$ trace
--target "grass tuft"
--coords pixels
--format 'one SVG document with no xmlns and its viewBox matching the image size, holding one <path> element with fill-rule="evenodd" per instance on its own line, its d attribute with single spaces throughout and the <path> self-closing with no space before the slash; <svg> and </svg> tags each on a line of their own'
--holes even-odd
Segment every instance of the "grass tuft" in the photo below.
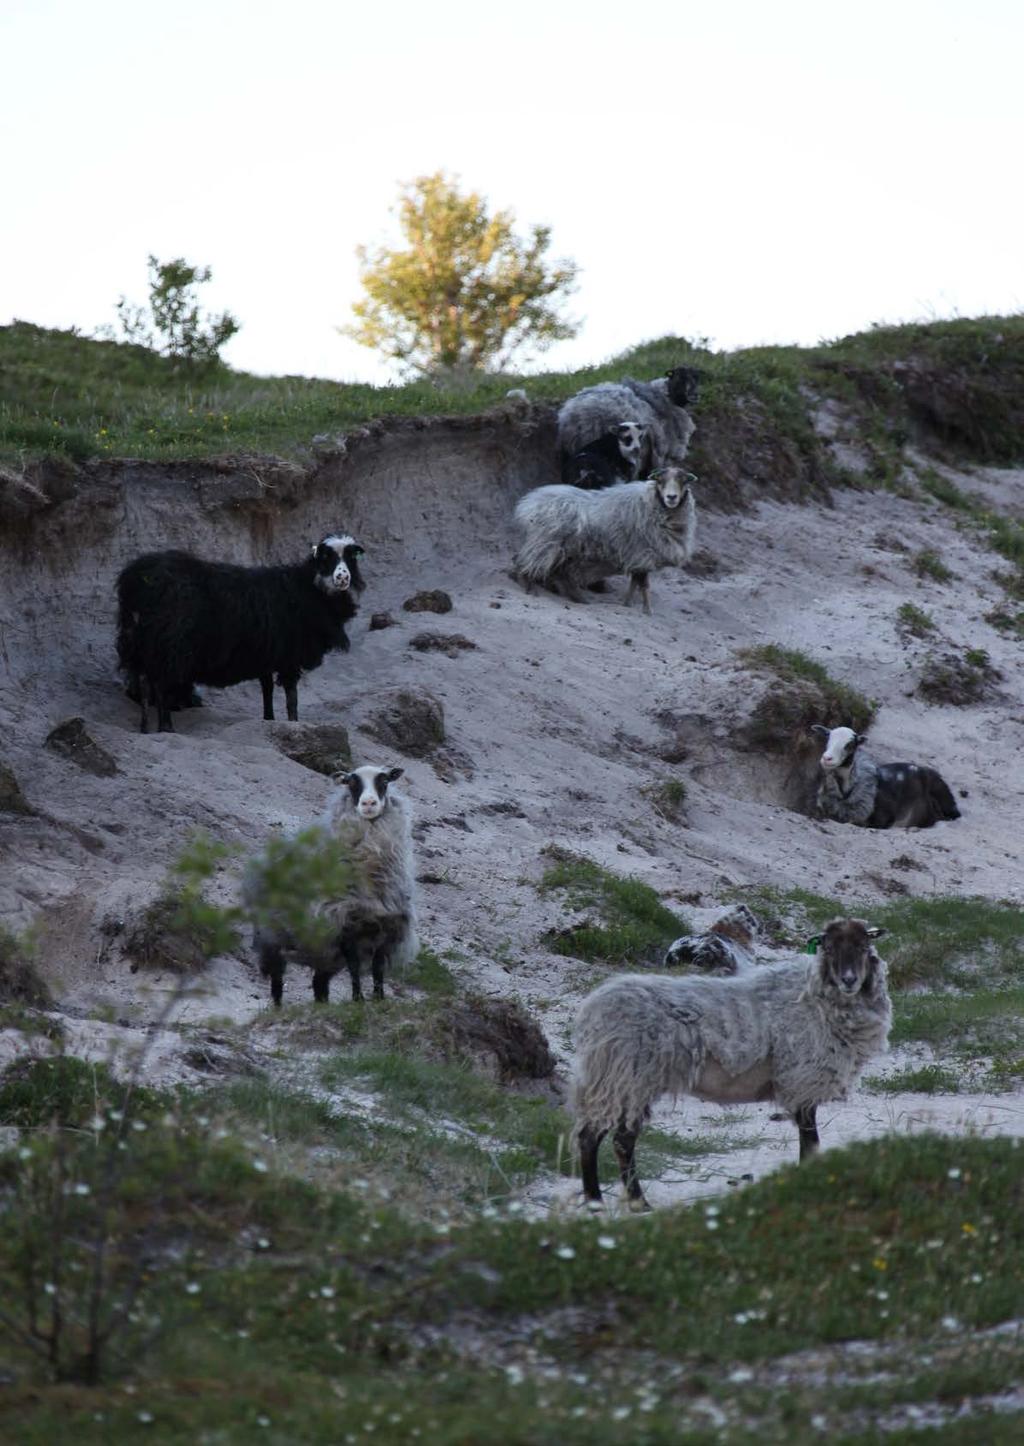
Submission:
<svg viewBox="0 0 1024 1446">
<path fill-rule="evenodd" d="M 637 879 L 619 876 L 583 857 L 557 847 L 545 850 L 551 860 L 539 885 L 542 892 L 565 891 L 570 909 L 594 909 L 601 915 L 600 921 L 588 920 L 559 931 L 545 940 L 552 952 L 582 960 L 624 967 L 642 964 L 661 964 L 666 947 L 690 929 L 685 919 L 665 907 L 654 890 Z"/>
</svg>

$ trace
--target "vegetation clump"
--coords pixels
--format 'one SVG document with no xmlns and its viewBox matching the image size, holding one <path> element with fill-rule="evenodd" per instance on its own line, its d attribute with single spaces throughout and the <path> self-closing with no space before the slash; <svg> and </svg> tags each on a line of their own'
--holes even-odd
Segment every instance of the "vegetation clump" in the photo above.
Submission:
<svg viewBox="0 0 1024 1446">
<path fill-rule="evenodd" d="M 859 732 L 866 730 L 875 717 L 878 702 L 866 698 L 851 685 L 833 679 L 825 667 L 801 651 L 783 648 L 775 643 L 740 650 L 738 657 L 749 666 L 775 673 L 778 679 L 761 696 L 743 730 L 744 741 L 748 747 L 777 752 L 789 752 L 807 745 L 809 726 L 818 722 L 827 727 L 848 726 Z"/>
<path fill-rule="evenodd" d="M 618 876 L 587 859 L 558 846 L 549 846 L 543 851 L 550 860 L 539 886 L 542 891 L 565 891 L 568 905 L 574 910 L 595 909 L 601 920 L 585 920 L 549 934 L 544 941 L 554 953 L 618 966 L 661 965 L 667 946 L 690 929 L 685 919 L 665 907 L 654 890 L 637 879 Z"/>
<path fill-rule="evenodd" d="M 897 625 L 901 636 L 919 639 L 927 636 L 935 631 L 936 625 L 932 615 L 914 604 L 908 602 L 901 605 L 897 611 Z"/>
<path fill-rule="evenodd" d="M 967 706 L 981 702 L 990 696 L 1002 675 L 992 664 L 986 651 L 979 649 L 970 649 L 961 653 L 949 652 L 929 656 L 925 661 L 917 690 L 920 696 L 932 703 Z"/>
</svg>

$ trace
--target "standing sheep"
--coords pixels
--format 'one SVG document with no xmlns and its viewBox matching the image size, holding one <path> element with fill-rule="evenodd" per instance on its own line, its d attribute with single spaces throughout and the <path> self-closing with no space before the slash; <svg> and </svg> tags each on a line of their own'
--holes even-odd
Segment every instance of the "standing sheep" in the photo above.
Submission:
<svg viewBox="0 0 1024 1446">
<path fill-rule="evenodd" d="M 193 683 L 221 688 L 258 678 L 262 687 L 264 720 L 273 720 L 273 679 L 284 689 L 289 721 L 297 721 L 297 683 L 301 674 L 319 666 L 328 650 L 349 648 L 345 627 L 358 611 L 354 595 L 364 587 L 357 562 L 364 550 L 348 535 L 329 534 L 314 546 L 305 561 L 287 566 L 251 567 L 202 560 L 187 552 L 175 550 L 145 554 L 127 565 L 117 578 L 118 614 L 117 648 L 120 665 L 129 679 L 129 690 L 141 703 L 141 732 L 148 732 L 148 704 L 156 704 L 159 731 L 174 731 L 170 712 L 192 696 Z"/>
<path fill-rule="evenodd" d="M 623 572 L 631 575 L 626 605 L 639 590 L 645 614 L 650 612 L 649 573 L 666 566 L 683 566 L 692 555 L 696 524 L 696 510 L 691 484 L 697 478 L 677 468 L 667 468 L 647 481 L 620 484 L 594 492 L 558 484 L 535 489 L 520 500 L 514 515 L 524 537 L 513 561 L 513 570 L 530 592 L 536 583 L 560 592 L 573 601 L 587 602 L 579 588 Z"/>
<path fill-rule="evenodd" d="M 859 749 L 867 737 L 847 727 L 830 728 L 815 723 L 810 730 L 827 738 L 826 746 L 819 762 L 821 776 L 816 797 L 817 811 L 823 818 L 878 829 L 893 827 L 929 827 L 942 820 L 955 820 L 961 816 L 952 792 L 939 773 L 929 766 L 901 762 L 880 764 Z"/>
<path fill-rule="evenodd" d="M 886 1045 L 892 1016 L 885 967 L 871 943 L 884 932 L 853 919 L 836 919 L 814 941 L 818 956 L 763 967 L 728 978 L 628 975 L 605 982 L 583 1002 L 576 1024 L 577 1065 L 573 1101 L 585 1199 L 596 1206 L 602 1199 L 597 1166 L 600 1143 L 610 1130 L 626 1194 L 634 1208 L 647 1208 L 634 1159 L 636 1140 L 656 1100 L 665 1094 L 686 1095 L 721 1104 L 778 1101 L 799 1128 L 801 1161 L 819 1147 L 815 1110 L 820 1103 L 845 1098 L 866 1062 Z"/>
<path fill-rule="evenodd" d="M 259 857 L 250 865 L 243 888 L 244 901 L 259 921 L 254 928 L 253 943 L 263 976 L 270 978 L 272 1000 L 277 1007 L 282 1001 L 284 972 L 289 961 L 311 968 L 315 1001 L 328 1002 L 330 979 L 344 967 L 350 972 L 353 1000 L 362 1000 L 361 974 L 364 964 L 371 964 L 374 998 L 384 998 L 384 968 L 406 963 L 417 953 L 415 891 L 410 808 L 405 797 L 389 786 L 403 775 L 404 769 L 363 766 L 345 775 L 322 820 L 323 833 L 341 848 L 351 865 L 351 877 L 335 896 L 317 901 L 314 916 L 326 927 L 326 943 L 317 948 L 305 947 L 266 906 L 268 859 Z"/>
<path fill-rule="evenodd" d="M 557 438 L 564 472 L 565 460 L 623 422 L 635 422 L 645 427 L 645 445 L 637 475 L 643 479 L 664 466 L 680 466 L 685 459 L 695 424 L 687 409 L 697 399 L 701 373 L 691 366 L 680 366 L 669 371 L 666 376 L 649 383 L 626 378 L 618 382 L 605 382 L 586 388 L 564 403 L 558 413 Z"/>
</svg>

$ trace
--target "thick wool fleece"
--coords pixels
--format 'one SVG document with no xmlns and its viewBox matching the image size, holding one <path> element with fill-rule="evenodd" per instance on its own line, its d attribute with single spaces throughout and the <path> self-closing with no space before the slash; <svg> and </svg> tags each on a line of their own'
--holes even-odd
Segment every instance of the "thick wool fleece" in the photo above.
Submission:
<svg viewBox="0 0 1024 1446">
<path fill-rule="evenodd" d="M 837 771 L 822 772 L 816 798 L 818 812 L 823 817 L 834 821 L 866 826 L 874 811 L 878 784 L 878 766 L 872 758 L 859 751 L 855 754 L 847 785 L 843 787 Z"/>
<path fill-rule="evenodd" d="M 583 1002 L 576 1026 L 577 1067 L 573 1098 L 577 1132 L 585 1125 L 599 1132 L 614 1129 L 622 1120 L 630 1130 L 640 1128 L 659 1096 L 688 1094 L 723 1104 L 775 1100 L 788 1112 L 845 1097 L 867 1061 L 885 1046 L 892 1018 L 884 964 L 879 959 L 870 988 L 850 996 L 824 980 L 820 960 L 803 957 L 793 962 L 761 967 L 749 974 L 724 979 L 633 975 L 608 980 Z"/>
</svg>

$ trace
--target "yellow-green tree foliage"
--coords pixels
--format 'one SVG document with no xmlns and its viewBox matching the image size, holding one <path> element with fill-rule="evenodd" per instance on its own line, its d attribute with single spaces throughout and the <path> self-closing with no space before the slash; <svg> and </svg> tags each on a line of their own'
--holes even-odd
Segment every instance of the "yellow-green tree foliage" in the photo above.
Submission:
<svg viewBox="0 0 1024 1446">
<path fill-rule="evenodd" d="M 485 199 L 475 192 L 461 194 L 455 181 L 441 172 L 413 180 L 404 187 L 397 208 L 405 249 L 357 249 L 366 297 L 352 307 L 358 321 L 339 330 L 413 371 L 500 369 L 517 349 L 528 346 L 538 351 L 577 332 L 579 324 L 559 314 L 559 305 L 573 288 L 578 268 L 572 261 L 546 259 L 551 229 L 535 225 L 526 241 L 514 235 L 514 215 L 508 209 L 489 214 Z"/>
</svg>

